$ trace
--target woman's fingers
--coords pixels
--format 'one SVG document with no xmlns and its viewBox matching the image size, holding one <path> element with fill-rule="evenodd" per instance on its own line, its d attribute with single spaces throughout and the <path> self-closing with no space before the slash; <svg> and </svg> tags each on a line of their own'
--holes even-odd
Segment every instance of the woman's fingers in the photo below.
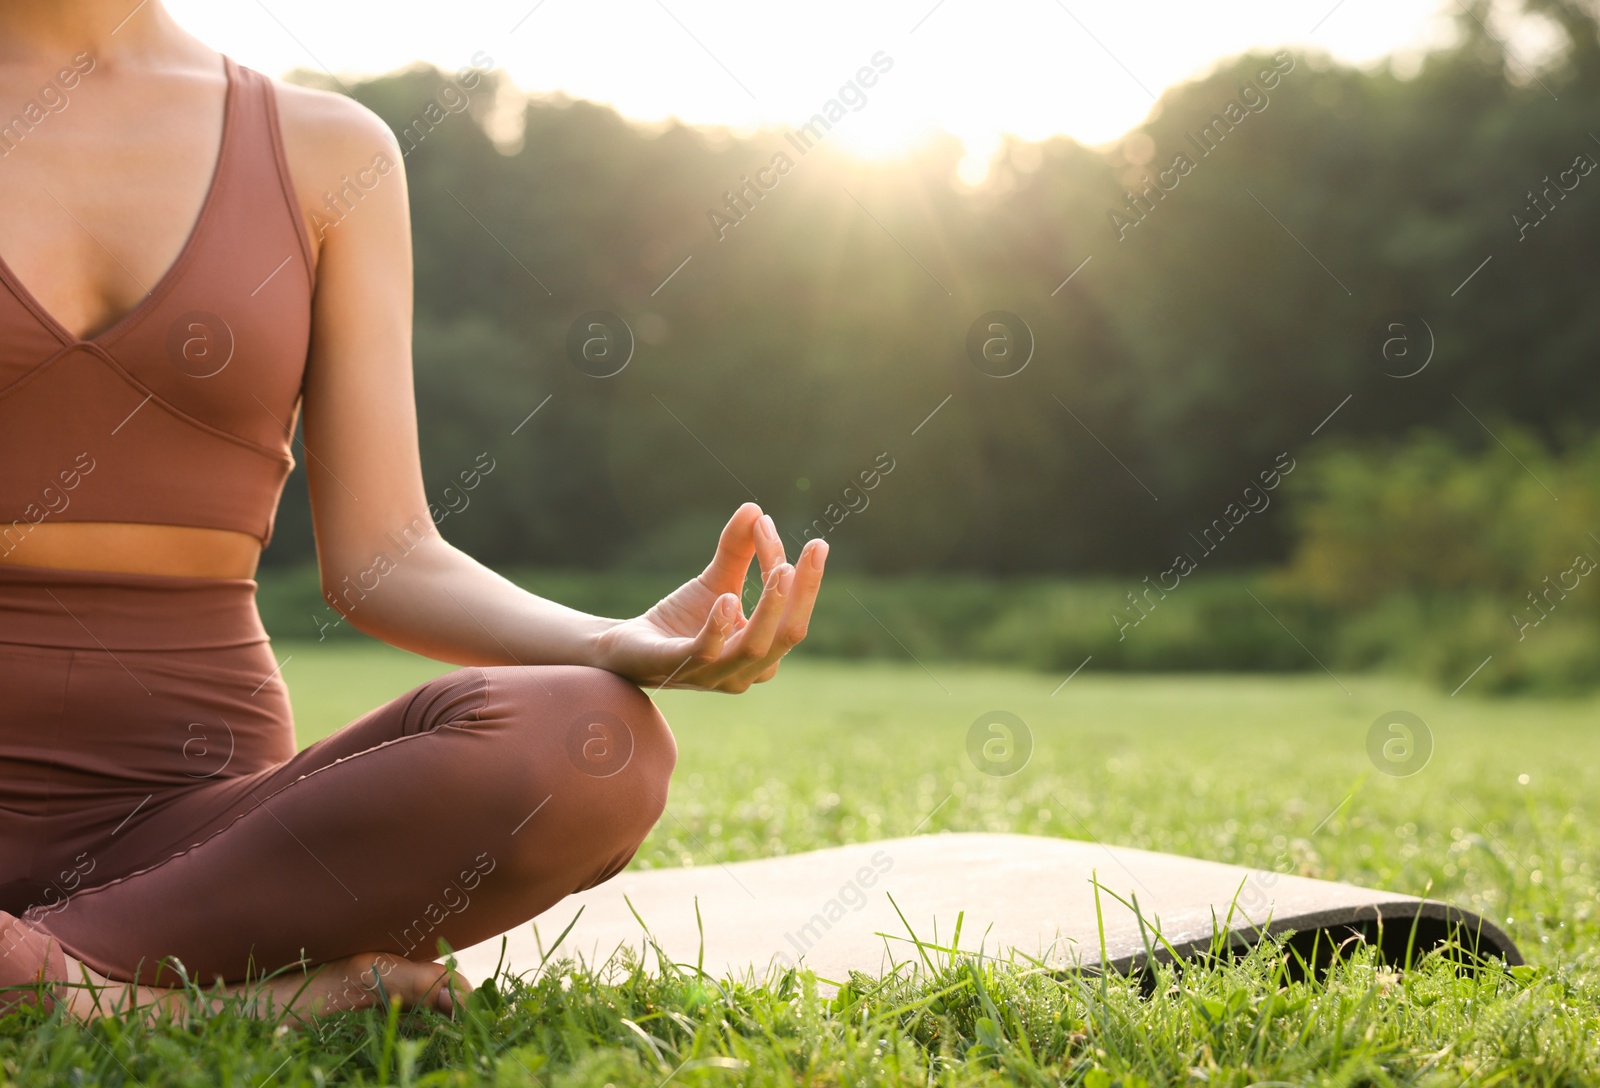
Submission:
<svg viewBox="0 0 1600 1088">
<path fill-rule="evenodd" d="M 724 593 L 714 602 L 705 624 L 694 640 L 689 652 L 692 659 L 704 664 L 715 661 L 720 655 L 727 640 L 739 630 L 742 617 L 738 597 L 733 593 Z"/>
<path fill-rule="evenodd" d="M 774 522 L 770 515 L 762 514 L 754 523 L 754 544 L 763 580 L 770 576 L 771 572 L 786 561 L 785 551 Z"/>
<path fill-rule="evenodd" d="M 788 563 L 776 525 L 755 503 L 746 503 L 737 510 L 722 532 L 715 556 L 700 580 L 719 594 L 698 634 L 675 647 L 671 673 L 660 683 L 711 690 L 742 691 L 752 683 L 771 679 L 782 656 L 805 636 L 820 584 L 829 545 L 819 539 L 803 544 L 795 566 Z M 762 595 L 747 619 L 736 591 L 742 587 L 751 558 L 757 559 L 763 575 Z"/>
<path fill-rule="evenodd" d="M 675 639 L 656 648 L 652 654 L 654 661 L 641 671 L 654 678 L 643 682 L 645 686 L 701 688 L 713 687 L 716 681 L 707 679 L 706 668 L 716 666 L 727 641 L 741 630 L 745 622 L 740 609 L 738 598 L 734 593 L 724 593 L 714 602 L 701 629 L 694 638 Z"/>
<path fill-rule="evenodd" d="M 717 592 L 738 591 L 742 586 L 751 560 L 757 551 L 755 523 L 764 516 L 756 503 L 745 503 L 736 510 L 720 534 L 715 555 L 701 576 L 701 580 Z"/>
<path fill-rule="evenodd" d="M 728 690 L 741 691 L 750 684 L 768 681 L 776 674 L 778 663 L 787 651 L 804 638 L 821 582 L 828 546 L 825 541 L 815 540 L 803 546 L 796 565 L 781 564 L 776 570 L 779 576 L 775 584 L 769 575 L 762 597 L 746 625 L 724 648 L 720 681 L 711 681 Z"/>
<path fill-rule="evenodd" d="M 762 595 L 745 626 L 724 646 L 723 659 L 737 673 L 764 659 L 769 651 L 780 624 L 793 588 L 795 568 L 786 563 L 780 563 L 766 578 Z"/>
<path fill-rule="evenodd" d="M 780 648 L 785 651 L 799 643 L 806 635 L 811 614 L 820 588 L 828 547 L 825 541 L 816 538 L 803 546 L 795 566 L 794 586 L 777 639 Z"/>
</svg>

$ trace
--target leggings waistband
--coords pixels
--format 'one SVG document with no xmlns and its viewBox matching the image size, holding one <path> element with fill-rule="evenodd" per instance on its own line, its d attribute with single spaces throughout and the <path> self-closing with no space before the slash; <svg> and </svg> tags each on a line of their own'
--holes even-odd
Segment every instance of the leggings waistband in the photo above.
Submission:
<svg viewBox="0 0 1600 1088">
<path fill-rule="evenodd" d="M 256 582 L 252 579 L 214 578 L 40 568 L 0 564 L 0 643 L 57 648 L 125 650 L 183 650 L 245 645 L 269 641 L 255 604 Z"/>
</svg>

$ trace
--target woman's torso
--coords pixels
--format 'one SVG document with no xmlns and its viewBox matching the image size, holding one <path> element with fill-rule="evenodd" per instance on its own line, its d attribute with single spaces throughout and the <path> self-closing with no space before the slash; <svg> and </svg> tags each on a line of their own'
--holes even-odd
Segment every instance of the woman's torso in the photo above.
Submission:
<svg viewBox="0 0 1600 1088">
<path fill-rule="evenodd" d="M 24 104 L 21 126 L 0 132 L 0 398 L 15 449 L 6 450 L 10 509 L 0 510 L 0 563 L 46 568 L 252 578 L 262 548 L 281 483 L 305 359 L 315 255 L 276 118 L 276 97 L 265 79 L 225 61 L 130 73 L 82 53 L 65 67 L 0 66 L 0 95 Z M 98 409 L 106 422 L 128 404 L 138 406 L 126 422 L 93 430 L 89 418 Z M 138 505 L 144 488 L 158 493 L 153 510 Z M 227 494 L 231 469 L 248 495 Z"/>
</svg>

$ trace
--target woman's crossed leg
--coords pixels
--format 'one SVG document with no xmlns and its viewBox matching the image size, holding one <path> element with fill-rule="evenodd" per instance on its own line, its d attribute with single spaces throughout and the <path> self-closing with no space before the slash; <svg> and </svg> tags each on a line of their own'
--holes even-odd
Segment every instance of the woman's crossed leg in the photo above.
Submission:
<svg viewBox="0 0 1600 1088">
<path fill-rule="evenodd" d="M 214 829 L 200 841 L 125 876 L 83 889 L 50 908 L 0 916 L 0 985 L 81 981 L 105 988 L 72 987 L 72 1009 L 89 1016 L 115 1002 L 159 1003 L 182 972 L 202 988 L 275 974 L 264 993 L 315 1012 L 369 1004 L 378 994 L 448 1010 L 464 984 L 433 961 L 442 942 L 460 949 L 522 924 L 573 892 L 599 884 L 623 869 L 664 808 L 677 748 L 665 720 L 641 689 L 608 671 L 574 666 L 457 669 L 395 699 L 268 771 L 187 788 L 158 813 L 178 826 L 205 810 Z M 221 826 L 210 791 L 231 792 Z"/>
</svg>

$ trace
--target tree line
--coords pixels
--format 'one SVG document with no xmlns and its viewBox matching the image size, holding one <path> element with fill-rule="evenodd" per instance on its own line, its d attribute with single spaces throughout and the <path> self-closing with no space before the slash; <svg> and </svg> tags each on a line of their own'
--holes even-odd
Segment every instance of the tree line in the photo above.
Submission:
<svg viewBox="0 0 1600 1088">
<path fill-rule="evenodd" d="M 798 540 L 825 531 L 843 567 L 876 572 L 1137 573 L 1160 571 L 1270 464 L 1316 462 L 1336 449 L 1374 448 L 1423 427 L 1475 457 L 1507 426 L 1559 450 L 1586 434 L 1600 398 L 1600 307 L 1590 306 L 1600 180 L 1589 176 L 1599 151 L 1600 25 L 1589 1 L 1523 0 L 1518 16 L 1558 27 L 1565 45 L 1533 71 L 1507 52 L 1480 1 L 1458 18 L 1459 40 L 1410 70 L 1353 68 L 1299 49 L 1240 57 L 1163 94 L 1144 122 L 1109 146 L 1009 140 L 982 186 L 958 179 L 959 145 L 941 139 L 893 161 L 863 161 L 821 141 L 741 204 L 728 205 L 731 181 L 769 166 L 783 132 L 741 137 L 679 125 L 639 126 L 592 102 L 529 99 L 512 140 L 489 121 L 515 91 L 491 76 L 419 133 L 416 120 L 455 77 L 421 66 L 354 85 L 352 92 L 412 142 L 405 156 L 416 250 L 415 376 L 428 492 L 447 538 L 495 565 L 683 569 L 702 561 L 727 513 L 753 497 Z M 1232 530 L 1218 565 L 1256 566 L 1288 555 L 1296 525 L 1275 502 Z M 267 564 L 303 563 L 313 553 L 300 470 L 296 470 Z"/>
</svg>

